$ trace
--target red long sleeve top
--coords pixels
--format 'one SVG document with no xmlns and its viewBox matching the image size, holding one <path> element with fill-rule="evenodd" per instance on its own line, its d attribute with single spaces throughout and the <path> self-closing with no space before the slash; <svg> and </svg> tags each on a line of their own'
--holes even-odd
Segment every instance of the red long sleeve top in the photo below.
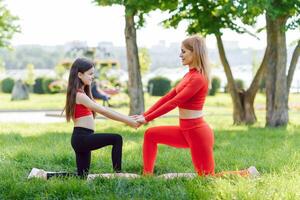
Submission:
<svg viewBox="0 0 300 200">
<path fill-rule="evenodd" d="M 178 106 L 180 108 L 192 110 L 202 110 L 208 90 L 208 82 L 204 75 L 199 72 L 193 67 L 183 78 L 178 85 L 174 88 L 168 93 L 160 99 L 151 107 L 146 111 L 143 115 L 148 122 L 172 110 Z"/>
</svg>

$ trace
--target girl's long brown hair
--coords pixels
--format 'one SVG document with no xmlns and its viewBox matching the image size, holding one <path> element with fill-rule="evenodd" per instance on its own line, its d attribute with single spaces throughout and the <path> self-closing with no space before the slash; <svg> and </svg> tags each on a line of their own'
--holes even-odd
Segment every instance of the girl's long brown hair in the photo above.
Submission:
<svg viewBox="0 0 300 200">
<path fill-rule="evenodd" d="M 78 74 L 79 72 L 83 73 L 94 67 L 94 64 L 90 61 L 84 58 L 77 58 L 73 63 L 71 67 L 68 82 L 67 92 L 65 108 L 64 109 L 66 113 L 66 119 L 69 123 L 70 119 L 74 118 L 75 107 L 76 101 L 76 94 L 83 86 L 83 82 L 79 79 Z M 93 100 L 92 94 L 91 92 L 91 88 L 89 85 L 85 85 L 87 86 L 84 86 L 84 90 L 85 94 L 91 99 Z M 95 113 L 93 110 L 93 115 L 95 118 Z"/>
<path fill-rule="evenodd" d="M 182 43 L 182 45 L 193 53 L 194 64 L 195 64 L 198 71 L 204 75 L 208 82 L 209 84 L 210 82 L 210 70 L 208 62 L 207 49 L 205 41 L 205 38 L 195 35 L 185 39 Z"/>
</svg>

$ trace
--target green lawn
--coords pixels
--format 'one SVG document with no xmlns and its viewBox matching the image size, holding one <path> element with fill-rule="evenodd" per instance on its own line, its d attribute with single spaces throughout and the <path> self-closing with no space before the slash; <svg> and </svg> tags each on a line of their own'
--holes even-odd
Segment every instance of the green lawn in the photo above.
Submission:
<svg viewBox="0 0 300 200">
<path fill-rule="evenodd" d="M 169 180 L 164 180 L 157 178 L 142 178 L 134 180 L 122 179 L 105 180 L 100 178 L 90 182 L 73 178 L 64 179 L 56 178 L 47 181 L 41 180 L 27 180 L 26 178 L 31 168 L 36 167 L 48 170 L 74 172 L 76 168 L 74 154 L 70 144 L 72 124 L 63 123 L 45 124 L 24 124 L 0 123 L 0 145 L 1 149 L 0 156 L 0 199 L 300 199 L 300 122 L 300 114 L 290 114 L 291 122 L 287 128 L 268 129 L 264 128 L 264 112 L 258 112 L 259 123 L 252 126 L 232 126 L 232 119 L 231 114 L 225 115 L 221 114 L 207 115 L 206 120 L 214 128 L 215 136 L 214 152 L 217 171 L 242 169 L 254 164 L 263 175 L 259 178 L 253 179 L 236 177 L 214 178 L 197 178 L 190 180 L 181 179 Z M 123 171 L 140 174 L 142 169 L 142 154 L 141 156 L 143 133 L 147 127 L 142 127 L 137 130 L 121 125 L 121 123 L 104 120 L 97 120 L 96 132 L 114 132 L 122 134 L 124 139 L 123 158 Z M 166 146 L 159 146 L 159 153 L 157 159 L 155 171 L 157 175 L 169 172 L 193 172 L 193 168 L 190 155 L 188 150 L 171 148 Z M 97 173 L 112 172 L 110 157 L 111 146 L 93 152 L 92 157 L 91 173 Z M 169 124 L 177 124 L 177 119 L 171 118 L 157 119 L 147 126 Z M 217 113 L 218 108 L 206 107 L 212 113 Z"/>
<path fill-rule="evenodd" d="M 215 142 L 214 151 L 216 166 L 216 172 L 240 169 L 255 165 L 262 174 L 261 178 L 253 179 L 234 177 L 215 178 L 209 177 L 205 178 L 201 177 L 190 180 L 183 179 L 163 180 L 156 177 L 141 178 L 136 180 L 120 179 L 105 180 L 100 178 L 90 182 L 73 178 L 64 179 L 56 178 L 47 181 L 41 180 L 27 180 L 26 178 L 32 167 L 42 168 L 46 170 L 75 172 L 75 157 L 70 142 L 72 123 L 31 124 L 0 123 L 0 199 L 139 199 L 300 199 L 300 128 L 299 95 L 294 94 L 290 95 L 290 123 L 287 128 L 264 128 L 265 120 L 265 96 L 259 93 L 255 103 L 258 122 L 252 126 L 232 126 L 232 111 L 230 95 L 224 94 L 219 94 L 215 97 L 208 97 L 204 109 L 207 122 L 213 127 L 215 134 Z M 122 134 L 124 139 L 123 154 L 123 171 L 140 174 L 142 169 L 142 146 L 143 134 L 146 128 L 151 126 L 177 124 L 177 118 L 164 118 L 156 120 L 147 126 L 134 130 L 119 123 L 106 120 L 97 120 L 96 132 L 113 132 Z M 65 99 L 64 94 L 46 95 L 31 94 L 30 101 L 10 102 L 10 95 L 0 93 L 0 110 L 32 110 L 47 109 L 62 110 Z M 171 148 L 166 146 L 159 146 L 159 153 L 157 159 L 155 171 L 157 175 L 170 172 L 193 172 L 193 167 L 188 150 Z M 91 173 L 105 173 L 112 172 L 110 157 L 111 146 L 92 153 Z M 128 113 L 128 97 L 123 94 L 112 97 L 112 102 L 118 110 L 124 113 Z M 145 95 L 147 108 L 159 98 Z M 173 115 L 178 111 L 172 111 Z"/>
<path fill-rule="evenodd" d="M 22 101 L 10 101 L 11 95 L 9 94 L 0 93 L 0 110 L 58 110 L 62 110 L 64 106 L 65 102 L 65 94 L 30 94 L 30 99 Z M 229 94 L 220 93 L 215 96 L 208 96 L 206 102 L 205 106 L 210 107 L 224 107 L 231 108 L 232 102 L 231 98 Z M 124 93 L 120 93 L 120 94 L 113 96 L 110 101 L 116 108 L 125 112 L 128 112 L 128 104 L 129 100 L 128 96 Z M 294 109 L 300 110 L 300 104 L 299 100 L 300 98 L 300 94 L 290 94 L 289 101 L 290 106 Z M 256 97 L 255 102 L 256 107 L 260 110 L 264 110 L 265 106 L 265 100 L 266 98 L 264 94 L 259 93 Z M 147 93 L 145 95 L 146 108 L 152 105 L 160 97 L 150 97 Z M 97 101 L 101 104 L 102 104 L 102 101 Z"/>
</svg>

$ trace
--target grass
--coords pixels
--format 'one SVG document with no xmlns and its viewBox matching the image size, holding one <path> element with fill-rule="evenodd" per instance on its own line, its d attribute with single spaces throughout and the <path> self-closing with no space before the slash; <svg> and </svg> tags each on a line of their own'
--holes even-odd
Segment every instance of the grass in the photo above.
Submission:
<svg viewBox="0 0 300 200">
<path fill-rule="evenodd" d="M 250 126 L 232 126 L 232 115 L 231 100 L 229 96 L 224 94 L 219 94 L 215 97 L 208 97 L 205 107 L 206 121 L 213 127 L 215 135 L 214 153 L 216 165 L 216 172 L 243 169 L 254 164 L 262 174 L 260 178 L 252 179 L 233 176 L 220 178 L 206 177 L 201 177 L 190 180 L 183 179 L 165 180 L 154 177 L 144 177 L 136 180 L 124 179 L 99 179 L 89 182 L 75 178 L 54 178 L 50 180 L 26 180 L 27 176 L 32 167 L 42 168 L 46 170 L 75 172 L 76 168 L 75 163 L 75 156 L 71 147 L 70 142 L 72 123 L 27 124 L 19 123 L 0 123 L 0 199 L 300 199 L 300 122 L 299 108 L 297 102 L 299 95 L 290 95 L 290 124 L 285 128 L 264 128 L 265 120 L 265 109 L 257 109 L 258 124 Z M 142 148 L 143 134 L 147 127 L 168 124 L 177 124 L 177 118 L 162 118 L 136 130 L 132 129 L 117 122 L 97 119 L 96 132 L 108 132 L 119 133 L 124 137 L 123 154 L 123 171 L 140 174 L 142 169 Z M 156 175 L 172 172 L 194 172 L 193 167 L 188 149 L 178 149 L 160 145 L 155 170 Z M 63 94 L 49 95 L 31 95 L 30 101 L 18 102 L 10 102 L 8 95 L 0 94 L 1 102 L 0 109 L 57 109 L 62 106 L 65 98 Z M 92 153 L 91 173 L 105 173 L 112 172 L 110 155 L 111 147 L 100 149 Z M 115 96 L 113 104 L 119 105 L 118 110 L 126 113 L 128 111 L 124 96 Z M 264 104 L 265 97 L 259 93 L 255 104 L 257 108 Z M 150 106 L 157 98 L 151 98 L 146 95 L 146 107 Z"/>
<path fill-rule="evenodd" d="M 58 110 L 62 110 L 64 106 L 65 102 L 65 94 L 30 94 L 30 99 L 23 101 L 10 101 L 11 96 L 10 94 L 0 93 L 0 98 L 1 102 L 0 106 L 0 110 Z M 222 107 L 231 108 L 232 102 L 231 98 L 229 94 L 220 93 L 215 96 L 208 96 L 206 102 L 205 106 L 210 107 Z M 128 105 L 129 99 L 127 95 L 123 93 L 119 94 L 111 98 L 111 104 L 115 105 L 116 109 L 121 110 L 128 113 Z M 299 101 L 300 97 L 300 94 L 290 94 L 289 101 L 290 106 L 300 111 L 300 105 Z M 255 100 L 255 106 L 260 110 L 265 110 L 265 100 L 266 98 L 264 94 L 258 93 Z M 150 97 L 147 93 L 145 96 L 146 108 L 150 106 L 160 98 L 158 97 Z M 97 101 L 101 104 L 102 104 L 102 101 Z"/>
<path fill-rule="evenodd" d="M 254 164 L 262 174 L 261 178 L 253 179 L 235 177 L 213 178 L 196 178 L 191 180 L 177 179 L 168 181 L 157 178 L 141 178 L 136 180 L 120 179 L 107 180 L 100 178 L 90 182 L 73 178 L 54 178 L 48 181 L 40 180 L 27 180 L 26 178 L 31 168 L 36 167 L 56 171 L 75 172 L 75 157 L 70 142 L 72 124 L 61 123 L 45 124 L 7 124 L 1 123 L 0 138 L 1 151 L 0 156 L 0 199 L 145 199 L 300 199 L 299 189 L 300 185 L 300 132 L 299 115 L 291 115 L 291 122 L 287 128 L 268 129 L 263 127 L 263 113 L 257 115 L 262 122 L 252 126 L 232 126 L 231 115 L 210 115 L 205 118 L 214 127 L 215 137 L 214 151 L 216 166 L 216 172 L 227 170 L 242 169 Z M 97 120 L 96 132 L 112 132 L 121 133 L 124 139 L 123 154 L 123 171 L 140 174 L 142 169 L 142 154 L 141 156 L 143 133 L 147 127 L 142 127 L 136 131 L 117 122 Z M 177 149 L 160 145 L 155 170 L 156 175 L 171 172 L 193 172 L 193 167 L 188 149 Z M 110 156 L 111 146 L 93 152 L 92 156 L 91 173 L 97 173 L 112 172 Z M 177 124 L 177 120 L 173 118 L 165 118 L 153 121 L 149 126 L 153 126 L 165 124 Z"/>
</svg>

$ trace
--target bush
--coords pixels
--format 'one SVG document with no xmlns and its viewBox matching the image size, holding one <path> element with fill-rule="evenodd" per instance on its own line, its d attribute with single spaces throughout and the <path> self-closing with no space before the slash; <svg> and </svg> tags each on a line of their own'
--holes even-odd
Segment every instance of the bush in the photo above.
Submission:
<svg viewBox="0 0 300 200">
<path fill-rule="evenodd" d="M 259 86 L 259 91 L 262 93 L 266 91 L 266 82 L 265 78 L 263 78 L 260 83 Z"/>
<path fill-rule="evenodd" d="M 216 77 L 213 77 L 211 81 L 211 89 L 209 91 L 209 95 L 214 96 L 219 90 L 221 85 L 221 81 L 220 78 Z"/>
<path fill-rule="evenodd" d="M 62 80 L 54 80 L 56 81 L 52 81 L 48 86 L 48 87 L 50 91 L 50 93 L 57 93 L 66 91 L 67 83 Z"/>
<path fill-rule="evenodd" d="M 237 88 L 237 90 L 244 90 L 244 81 L 240 79 L 235 79 L 235 84 Z M 228 84 L 226 84 L 225 89 L 225 93 L 229 92 L 228 91 Z"/>
<path fill-rule="evenodd" d="M 43 94 L 45 93 L 43 89 L 42 83 L 44 78 L 42 77 L 40 77 L 36 79 L 34 84 L 33 87 L 33 92 L 39 94 Z"/>
<path fill-rule="evenodd" d="M 150 95 L 155 96 L 162 96 L 166 94 L 171 88 L 171 81 L 168 79 L 164 77 L 157 77 L 150 79 L 148 82 L 148 86 L 147 88 Z"/>
<path fill-rule="evenodd" d="M 43 78 L 42 82 L 42 86 L 44 93 L 52 93 L 49 86 L 54 80 L 53 78 Z"/>
<path fill-rule="evenodd" d="M 14 79 L 10 78 L 6 78 L 2 80 L 1 87 L 2 92 L 7 93 L 11 93 L 13 89 L 14 85 Z"/>
</svg>

